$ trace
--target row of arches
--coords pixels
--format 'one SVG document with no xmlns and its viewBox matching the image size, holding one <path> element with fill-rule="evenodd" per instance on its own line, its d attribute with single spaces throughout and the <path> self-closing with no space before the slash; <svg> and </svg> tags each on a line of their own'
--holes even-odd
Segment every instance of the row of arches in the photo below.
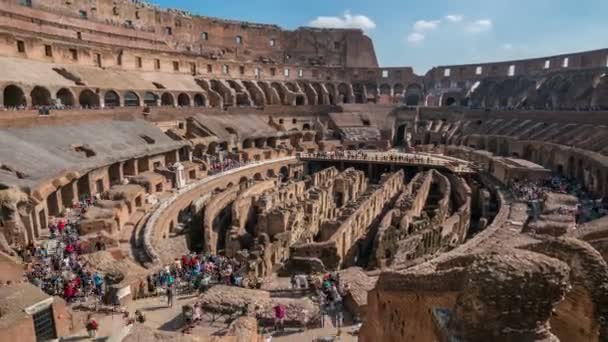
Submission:
<svg viewBox="0 0 608 342">
<path fill-rule="evenodd" d="M 167 92 L 159 93 L 150 91 L 138 92 L 129 90 L 122 92 L 111 90 L 104 91 L 87 89 L 82 89 L 77 95 L 73 89 L 61 88 L 53 95 L 48 88 L 41 86 L 35 86 L 27 95 L 23 88 L 13 84 L 6 86 L 3 91 L 3 106 L 8 107 L 47 106 L 58 104 L 69 107 L 78 105 L 85 108 L 105 107 L 136 106 L 146 106 L 150 107 L 159 106 L 204 107 L 210 105 L 240 105 L 240 106 L 281 104 L 286 105 L 330 105 L 356 103 L 366 103 L 374 100 L 379 95 L 389 95 L 401 98 L 408 105 L 418 105 L 423 95 L 423 88 L 417 84 L 410 85 L 406 88 L 400 84 L 392 86 L 383 83 L 379 88 L 376 84 L 362 84 L 307 82 L 284 82 L 244 81 L 196 80 L 204 90 L 221 98 L 220 103 L 216 101 L 209 101 L 206 94 L 200 93 L 191 94 L 183 92 L 178 94 Z"/>
<path fill-rule="evenodd" d="M 166 92 L 159 95 L 153 92 L 148 91 L 143 93 L 143 99 L 140 99 L 140 95 L 134 91 L 127 91 L 120 93 L 114 90 L 110 90 L 103 92 L 95 92 L 90 89 L 82 89 L 77 97 L 74 92 L 67 88 L 62 88 L 57 91 L 53 97 L 50 90 L 45 87 L 35 85 L 29 93 L 29 105 L 36 107 L 43 106 L 60 105 L 70 107 L 78 105 L 84 108 L 94 108 L 99 107 L 102 99 L 105 107 L 117 107 L 121 106 L 121 98 L 123 106 L 134 107 L 142 105 L 150 107 L 157 106 L 179 106 L 186 107 L 190 106 L 203 107 L 207 105 L 206 97 L 201 93 L 192 94 L 180 93 L 175 97 L 173 93 Z M 16 85 L 10 84 L 4 88 L 2 93 L 3 105 L 8 108 L 28 106 L 28 99 L 24 90 L 20 87 Z"/>
</svg>

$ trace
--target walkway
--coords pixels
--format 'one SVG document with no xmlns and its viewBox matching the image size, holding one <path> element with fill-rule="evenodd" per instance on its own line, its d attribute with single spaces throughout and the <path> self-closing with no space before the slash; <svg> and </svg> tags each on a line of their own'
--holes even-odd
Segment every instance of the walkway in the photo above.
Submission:
<svg viewBox="0 0 608 342">
<path fill-rule="evenodd" d="M 475 171 L 469 167 L 469 162 L 458 160 L 452 157 L 446 158 L 444 156 L 422 153 L 383 152 L 365 152 L 363 153 L 348 153 L 344 154 L 326 153 L 302 153 L 298 154 L 298 158 L 303 161 L 325 161 L 348 162 L 375 164 L 389 164 L 403 166 L 443 167 L 455 173 L 472 173 Z"/>
</svg>

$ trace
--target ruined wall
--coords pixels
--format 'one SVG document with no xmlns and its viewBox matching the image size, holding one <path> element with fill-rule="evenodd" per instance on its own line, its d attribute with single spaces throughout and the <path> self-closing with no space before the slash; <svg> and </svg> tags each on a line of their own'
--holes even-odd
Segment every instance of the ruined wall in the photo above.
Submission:
<svg viewBox="0 0 608 342">
<path fill-rule="evenodd" d="M 337 269 L 343 263 L 357 258 L 359 251 L 358 241 L 385 210 L 386 206 L 391 203 L 402 189 L 403 185 L 403 170 L 389 175 L 384 175 L 380 184 L 371 186 L 354 205 L 349 205 L 335 222 L 328 223 L 323 229 L 328 229 L 330 224 L 333 234 L 325 241 L 295 245 L 291 249 L 291 255 L 299 257 L 315 257 L 321 259 L 327 269 Z"/>
<path fill-rule="evenodd" d="M 381 268 L 386 266 L 392 262 L 399 248 L 399 242 L 408 236 L 411 232 L 410 224 L 413 217 L 419 217 L 427 199 L 432 178 L 432 174 L 428 172 L 416 174 L 410 183 L 406 186 L 404 191 L 397 199 L 394 206 L 395 210 L 388 213 L 384 217 L 380 226 L 374 242 L 375 258 L 375 264 Z"/>
<path fill-rule="evenodd" d="M 232 186 L 218 194 L 217 193 L 205 207 L 203 217 L 203 232 L 204 237 L 205 251 L 213 254 L 217 254 L 218 241 L 224 238 L 221 234 L 227 234 L 228 229 L 223 229 L 224 222 L 216 222 L 218 219 L 218 215 L 235 201 L 238 195 L 239 188 L 235 186 Z"/>
</svg>

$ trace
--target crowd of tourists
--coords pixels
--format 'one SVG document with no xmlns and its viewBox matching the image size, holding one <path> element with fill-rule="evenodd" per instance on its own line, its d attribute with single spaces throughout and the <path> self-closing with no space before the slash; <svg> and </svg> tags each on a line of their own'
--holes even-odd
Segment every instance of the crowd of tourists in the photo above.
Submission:
<svg viewBox="0 0 608 342">
<path fill-rule="evenodd" d="M 321 316 L 321 327 L 325 326 L 326 319 L 330 318 L 334 327 L 340 328 L 343 324 L 343 311 L 344 313 L 343 299 L 349 290 L 349 285 L 340 280 L 339 273 L 315 273 L 307 275 L 299 274 L 291 276 L 291 283 L 292 289 L 308 289 L 312 291 L 317 299 Z"/>
<path fill-rule="evenodd" d="M 196 291 L 203 293 L 213 285 L 220 284 L 235 286 L 245 286 L 243 280 L 245 276 L 244 269 L 239 261 L 234 258 L 228 258 L 223 256 L 193 253 L 188 255 L 184 255 L 180 258 L 176 258 L 172 264 L 165 265 L 162 269 L 150 274 L 145 281 L 140 283 L 137 297 L 142 298 L 150 296 L 166 295 L 168 304 L 172 306 L 172 299 L 174 295 Z M 248 281 L 247 285 L 251 285 Z"/>
<path fill-rule="evenodd" d="M 553 193 L 568 194 L 576 197 L 580 200 L 575 213 L 577 223 L 584 223 L 601 217 L 608 214 L 608 209 L 603 199 L 592 196 L 579 182 L 574 179 L 558 175 L 554 175 L 550 180 L 538 180 L 534 181 L 528 180 L 521 180 L 513 181 L 510 185 L 511 191 L 517 199 L 530 203 L 537 202 L 542 202 L 546 193 Z"/>
<path fill-rule="evenodd" d="M 66 217 L 57 219 L 49 224 L 50 238 L 42 244 L 36 244 L 32 243 L 23 248 L 19 248 L 17 252 L 28 265 L 26 276 L 30 282 L 39 287 L 48 294 L 63 297 L 67 302 L 72 303 L 78 300 L 86 301 L 90 296 L 99 297 L 103 296 L 105 276 L 99 272 L 92 271 L 88 264 L 82 258 L 83 254 L 106 249 L 104 240 L 99 236 L 91 242 L 81 241 L 78 229 L 78 223 L 80 216 L 92 202 L 92 199 L 85 199 L 75 204 L 74 208 L 68 209 Z"/>
<path fill-rule="evenodd" d="M 416 153 L 400 154 L 402 153 L 369 153 L 362 151 L 337 151 L 333 152 L 318 152 L 308 154 L 314 158 L 323 158 L 330 159 L 334 158 L 341 159 L 359 160 L 380 161 L 386 161 L 403 162 L 421 164 L 437 164 L 434 159 L 427 156 Z"/>
</svg>

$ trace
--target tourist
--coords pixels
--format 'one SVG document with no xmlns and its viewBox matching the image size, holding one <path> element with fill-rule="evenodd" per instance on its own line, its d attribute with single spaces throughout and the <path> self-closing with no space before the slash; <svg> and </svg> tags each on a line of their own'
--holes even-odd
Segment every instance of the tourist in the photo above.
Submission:
<svg viewBox="0 0 608 342">
<path fill-rule="evenodd" d="M 284 323 L 286 316 L 286 307 L 282 304 L 278 303 L 274 308 L 275 318 L 274 323 L 274 327 L 275 331 L 284 331 Z"/>
<path fill-rule="evenodd" d="M 174 290 L 172 286 L 167 286 L 166 290 L 167 302 L 168 307 L 173 307 L 174 301 Z"/>
<path fill-rule="evenodd" d="M 99 326 L 98 322 L 95 320 L 91 314 L 90 313 L 87 317 L 86 329 L 89 337 L 92 338 L 96 338 L 97 334 L 97 329 L 98 331 Z"/>
</svg>

